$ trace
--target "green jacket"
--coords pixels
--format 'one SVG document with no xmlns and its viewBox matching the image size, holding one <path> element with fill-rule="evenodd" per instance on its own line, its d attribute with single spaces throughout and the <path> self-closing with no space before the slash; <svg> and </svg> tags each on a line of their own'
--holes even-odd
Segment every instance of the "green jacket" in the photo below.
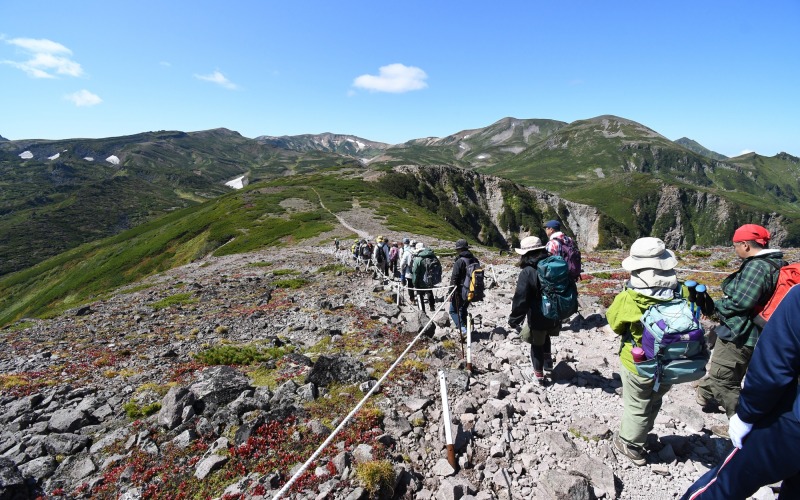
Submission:
<svg viewBox="0 0 800 500">
<path fill-rule="evenodd" d="M 643 327 L 640 320 L 645 310 L 652 305 L 669 301 L 672 297 L 660 299 L 641 294 L 634 289 L 627 288 L 618 294 L 606 312 L 606 316 L 609 325 L 614 332 L 621 336 L 619 353 L 621 364 L 632 373 L 637 374 L 631 353 L 632 347 L 631 336 L 636 345 L 641 346 Z"/>
<path fill-rule="evenodd" d="M 776 287 L 779 271 L 766 260 L 772 260 L 780 266 L 784 265 L 782 252 L 775 250 L 767 250 L 758 255 L 744 259 L 739 270 L 726 278 L 721 285 L 724 296 L 715 302 L 715 310 L 719 320 L 723 323 L 732 331 L 735 341 L 740 342 L 747 346 L 754 346 L 760 334 L 760 329 L 752 320 L 758 307 L 763 306 L 772 295 Z"/>
</svg>

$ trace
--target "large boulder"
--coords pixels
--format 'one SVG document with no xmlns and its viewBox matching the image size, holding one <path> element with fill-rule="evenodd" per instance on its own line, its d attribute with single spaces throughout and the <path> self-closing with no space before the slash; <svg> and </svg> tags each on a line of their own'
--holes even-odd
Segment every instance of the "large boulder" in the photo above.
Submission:
<svg viewBox="0 0 800 500">
<path fill-rule="evenodd" d="M 209 406 L 216 407 L 226 405 L 237 398 L 244 391 L 252 388 L 249 383 L 249 379 L 242 373 L 228 366 L 214 366 L 201 372 L 199 380 L 190 386 L 189 390 L 193 393 L 196 401 L 199 406 L 200 411 Z"/>
<path fill-rule="evenodd" d="M 360 361 L 344 356 L 326 356 L 324 355 L 319 358 L 306 378 L 305 383 L 311 382 L 319 386 L 325 387 L 332 383 L 337 383 L 350 384 L 363 382 L 370 379 L 366 369 Z"/>
<path fill-rule="evenodd" d="M 183 422 L 183 415 L 185 415 L 185 409 L 192 406 L 195 400 L 195 396 L 189 389 L 179 386 L 173 386 L 162 399 L 161 408 L 158 414 L 158 423 L 169 430 L 173 429 Z"/>
</svg>

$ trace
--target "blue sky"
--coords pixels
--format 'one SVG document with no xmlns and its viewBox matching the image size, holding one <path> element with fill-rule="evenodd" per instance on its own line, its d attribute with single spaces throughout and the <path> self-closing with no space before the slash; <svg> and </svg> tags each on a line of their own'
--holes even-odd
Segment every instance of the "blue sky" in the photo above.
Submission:
<svg viewBox="0 0 800 500">
<path fill-rule="evenodd" d="M 800 1 L 768 1 L 501 1 L 497 2 L 447 1 L 212 1 L 92 0 L 70 1 L 1 0 L 0 5 L 0 135 L 10 139 L 105 137 L 162 129 L 192 131 L 225 127 L 249 136 L 336 132 L 392 144 L 487 126 L 504 117 L 554 119 L 569 122 L 609 113 L 639 122 L 673 140 L 686 136 L 728 157 L 752 150 L 769 157 L 783 151 L 800 156 L 800 44 L 796 33 L 800 20 Z"/>
</svg>

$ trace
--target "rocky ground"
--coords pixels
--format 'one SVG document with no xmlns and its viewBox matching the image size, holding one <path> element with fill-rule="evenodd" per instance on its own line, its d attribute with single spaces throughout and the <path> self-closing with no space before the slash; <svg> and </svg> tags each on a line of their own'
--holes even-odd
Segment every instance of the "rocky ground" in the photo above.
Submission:
<svg viewBox="0 0 800 500">
<path fill-rule="evenodd" d="M 710 434 L 710 426 L 727 421 L 722 413 L 703 413 L 694 401 L 692 385 L 677 386 L 668 394 L 649 443 L 648 465 L 639 468 L 614 452 L 610 439 L 622 412 L 616 337 L 605 329 L 604 307 L 620 288 L 625 275 L 617 271 L 622 252 L 585 255 L 587 272 L 609 270 L 581 282 L 581 310 L 553 341 L 557 363 L 548 386 L 529 383 L 528 345 L 505 326 L 517 273 L 513 257 L 477 252 L 489 269 L 487 300 L 470 308 L 477 324 L 472 346 L 472 372 L 466 371 L 461 344 L 444 313 L 436 315 L 426 335 L 416 336 L 429 319 L 405 301 L 398 307 L 394 283 L 375 279 L 369 271 L 354 271 L 346 253 L 333 254 L 329 239 L 315 247 L 271 249 L 252 254 L 207 259 L 159 275 L 56 318 L 20 321 L 1 331 L 0 378 L 0 498 L 71 497 L 114 498 L 272 498 L 416 337 L 415 345 L 364 406 L 287 493 L 285 498 L 595 498 L 670 499 L 679 497 L 689 484 L 717 462 L 731 444 Z M 448 464 L 438 374 L 446 376 L 457 467 Z M 719 279 L 710 263 L 729 257 L 727 248 L 685 256 L 680 265 L 706 270 L 709 284 Z M 767 487 L 756 498 L 775 498 Z"/>
</svg>

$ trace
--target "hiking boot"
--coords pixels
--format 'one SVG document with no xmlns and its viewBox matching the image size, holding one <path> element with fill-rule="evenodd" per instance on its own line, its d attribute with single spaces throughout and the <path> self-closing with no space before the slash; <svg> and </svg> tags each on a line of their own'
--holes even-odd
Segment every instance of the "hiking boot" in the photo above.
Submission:
<svg viewBox="0 0 800 500">
<path fill-rule="evenodd" d="M 543 368 L 545 372 L 552 372 L 554 367 L 554 362 L 553 360 L 550 356 L 549 358 L 545 360 L 543 364 Z"/>
<path fill-rule="evenodd" d="M 615 433 L 613 439 L 613 445 L 615 450 L 629 459 L 634 464 L 637 466 L 642 466 L 646 465 L 647 461 L 644 455 L 639 451 L 629 446 L 619 437 L 618 433 Z"/>
<path fill-rule="evenodd" d="M 546 379 L 544 373 L 542 372 L 533 371 L 532 374 L 531 381 L 534 385 L 542 387 L 546 385 Z"/>
<path fill-rule="evenodd" d="M 698 387 L 695 392 L 696 392 L 696 400 L 697 404 L 701 406 L 703 412 L 708 413 L 712 413 L 717 411 L 719 405 L 717 401 L 713 398 L 708 398 L 704 396 Z"/>
<path fill-rule="evenodd" d="M 722 438 L 726 439 L 730 439 L 728 429 L 728 425 L 715 425 L 710 428 L 711 432 L 715 435 Z"/>
</svg>

